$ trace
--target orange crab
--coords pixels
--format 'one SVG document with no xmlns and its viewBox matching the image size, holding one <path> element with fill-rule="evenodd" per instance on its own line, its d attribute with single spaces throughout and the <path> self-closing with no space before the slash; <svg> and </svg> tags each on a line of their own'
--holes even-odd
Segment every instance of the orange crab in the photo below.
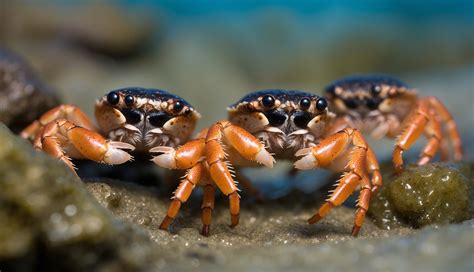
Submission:
<svg viewBox="0 0 474 272">
<path fill-rule="evenodd" d="M 87 159 L 106 164 L 120 164 L 133 159 L 128 152 L 134 150 L 144 152 L 148 152 L 156 146 L 161 145 L 175 147 L 186 142 L 192 133 L 199 118 L 199 114 L 190 104 L 180 97 L 161 90 L 131 87 L 111 91 L 96 102 L 95 109 L 95 115 L 100 129 L 96 128 L 88 117 L 76 106 L 69 104 L 60 105 L 48 111 L 21 132 L 21 137 L 31 140 L 36 148 L 45 152 L 61 160 L 76 172 L 70 158 Z"/>
<path fill-rule="evenodd" d="M 310 169 L 318 167 L 325 167 L 344 173 L 336 188 L 315 215 L 307 221 L 311 224 L 316 223 L 328 213 L 335 206 L 342 204 L 357 187 L 361 188 L 352 235 L 356 236 L 359 232 L 369 205 L 371 194 L 379 188 L 382 182 L 376 157 L 358 130 L 349 128 L 337 131 L 334 126 L 335 115 L 328 110 L 328 103 L 326 99 L 307 92 L 280 90 L 264 90 L 249 94 L 228 108 L 229 119 L 218 122 L 200 133 L 197 139 L 178 148 L 158 147 L 153 150 L 164 153 L 154 158 L 154 162 L 161 166 L 174 169 L 190 169 L 175 193 L 167 214 L 159 228 L 166 229 L 176 216 L 181 206 L 189 197 L 192 191 L 201 179 L 211 179 L 230 201 L 231 226 L 236 226 L 239 221 L 240 201 L 236 184 L 231 171 L 232 166 L 241 167 L 265 165 L 269 167 L 273 166 L 274 158 L 294 161 L 296 169 Z M 204 188 L 204 198 L 202 207 L 203 235 L 208 235 L 211 222 L 211 216 L 214 205 L 214 186 L 210 182 Z M 235 173 L 243 185 L 249 187 L 249 182 L 235 168 Z M 206 160 L 196 160 L 202 155 Z"/>
<path fill-rule="evenodd" d="M 420 136 L 424 133 L 428 141 L 421 153 L 418 165 L 428 164 L 440 148 L 442 160 L 448 160 L 449 152 L 446 137 L 447 132 L 454 149 L 454 160 L 461 160 L 463 155 L 462 142 L 456 124 L 448 110 L 438 98 L 431 96 L 418 98 L 416 91 L 398 79 L 385 75 L 360 75 L 343 78 L 335 81 L 325 88 L 325 92 L 330 104 L 330 108 L 337 116 L 334 129 L 339 130 L 347 127 L 360 129 L 361 131 L 370 133 L 375 139 L 385 137 L 396 138 L 392 159 L 396 173 L 401 173 L 403 164 L 403 152 L 409 149 Z"/>
</svg>

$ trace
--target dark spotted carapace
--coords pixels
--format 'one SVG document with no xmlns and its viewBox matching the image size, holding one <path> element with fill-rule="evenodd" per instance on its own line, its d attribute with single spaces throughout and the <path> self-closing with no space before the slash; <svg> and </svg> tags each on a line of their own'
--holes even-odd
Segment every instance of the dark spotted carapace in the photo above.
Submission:
<svg viewBox="0 0 474 272">
<path fill-rule="evenodd" d="M 111 91 L 105 96 L 108 103 L 112 106 L 116 106 L 126 118 L 128 124 L 137 124 L 143 119 L 142 115 L 146 115 L 151 125 L 155 127 L 161 127 L 174 116 L 184 114 L 188 114 L 192 112 L 192 106 L 184 99 L 178 96 L 159 89 L 149 89 L 137 87 L 132 87 L 128 88 L 124 88 Z M 171 103 L 169 107 L 161 108 L 161 102 Z M 143 102 L 147 100 L 147 104 Z M 187 108 L 182 112 L 183 108 Z"/>
<path fill-rule="evenodd" d="M 376 110 L 383 100 L 388 97 L 395 97 L 400 93 L 395 90 L 402 89 L 409 89 L 408 85 L 396 78 L 386 75 L 355 75 L 353 76 L 349 76 L 335 81 L 326 87 L 324 91 L 326 96 L 332 101 L 338 99 L 342 100 L 347 108 L 352 109 L 361 109 L 365 108 L 369 110 Z M 383 92 L 384 88 L 388 88 L 392 90 L 388 92 Z"/>
<path fill-rule="evenodd" d="M 193 107 L 187 102 L 187 101 L 180 97 L 163 90 L 157 89 L 137 87 L 127 87 L 129 88 L 124 88 L 111 91 L 111 92 L 115 92 L 123 94 L 124 96 L 131 95 L 131 96 L 145 98 L 153 100 L 166 101 L 170 100 L 177 101 L 181 102 L 182 104 L 191 108 Z"/>
<path fill-rule="evenodd" d="M 305 129 L 309 121 L 317 115 L 323 112 L 327 108 L 327 103 L 325 99 L 317 95 L 306 92 L 293 90 L 271 89 L 253 92 L 240 99 L 237 103 L 233 104 L 229 107 L 229 111 L 239 109 L 239 111 L 262 112 L 268 120 L 270 125 L 276 127 L 286 127 L 285 133 L 290 133 L 297 129 Z M 293 122 L 286 122 L 290 120 Z"/>
<path fill-rule="evenodd" d="M 230 108 L 234 107 L 243 102 L 251 102 L 256 100 L 260 97 L 267 95 L 270 95 L 274 97 L 283 101 L 292 101 L 297 103 L 303 98 L 318 99 L 319 97 L 317 95 L 301 91 L 293 90 L 271 89 L 267 90 L 264 90 L 253 92 L 247 95 L 242 98 L 237 102 L 231 105 L 230 104 Z"/>
</svg>

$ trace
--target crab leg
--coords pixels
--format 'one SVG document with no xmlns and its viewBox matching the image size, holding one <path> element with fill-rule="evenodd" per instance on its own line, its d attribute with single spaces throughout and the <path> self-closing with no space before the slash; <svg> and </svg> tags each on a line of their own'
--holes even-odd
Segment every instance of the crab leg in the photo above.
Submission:
<svg viewBox="0 0 474 272">
<path fill-rule="evenodd" d="M 382 185 L 382 179 L 377 158 L 371 147 L 367 145 L 367 155 L 366 160 L 367 168 L 367 172 L 371 175 L 372 193 L 376 193 Z M 325 134 L 328 136 L 332 135 L 343 129 L 347 127 L 348 121 L 344 118 L 338 118 L 328 130 L 333 133 L 329 134 Z M 292 168 L 295 169 L 297 168 Z"/>
<path fill-rule="evenodd" d="M 314 216 L 309 219 L 308 223 L 313 224 L 317 222 L 327 215 L 333 207 L 341 205 L 353 192 L 359 183 L 362 188 L 360 197 L 354 226 L 352 234 L 356 236 L 359 231 L 367 210 L 371 192 L 371 185 L 366 176 L 366 159 L 368 146 L 363 137 L 358 130 L 347 128 L 327 138 L 314 147 L 300 150 L 294 155 L 303 157 L 295 163 L 295 167 L 299 169 L 310 169 L 320 166 L 329 166 L 331 162 L 345 151 L 350 143 L 354 144 L 349 153 L 349 161 L 346 167 L 347 170 L 337 184 L 336 188 Z M 375 168 L 375 165 L 370 166 Z"/>
<path fill-rule="evenodd" d="M 227 163 L 225 160 L 225 153 L 221 145 L 222 135 L 220 124 L 218 123 L 210 128 L 206 140 L 206 155 L 211 177 L 222 192 L 229 198 L 229 202 L 231 218 L 231 226 L 235 226 L 239 223 L 240 198 L 237 192 L 238 190 L 236 185 L 228 168 Z"/>
<path fill-rule="evenodd" d="M 210 226 L 210 225 L 212 221 L 212 211 L 214 210 L 215 198 L 215 187 L 211 184 L 206 184 L 203 188 L 204 192 L 202 206 L 201 204 L 202 214 L 202 223 L 203 225 L 201 233 L 204 236 L 209 236 Z"/>
<path fill-rule="evenodd" d="M 211 177 L 219 188 L 229 199 L 231 218 L 231 226 L 235 226 L 239 223 L 240 200 L 237 187 L 228 166 L 226 159 L 226 155 L 221 144 L 224 138 L 236 150 L 245 158 L 250 160 L 254 160 L 272 168 L 273 164 L 273 158 L 265 149 L 264 145 L 256 138 L 245 130 L 226 121 L 220 121 L 209 128 L 206 140 L 206 156 Z"/>
<path fill-rule="evenodd" d="M 198 163 L 204 156 L 205 146 L 205 138 L 199 138 L 191 141 L 175 149 L 171 147 L 163 146 L 158 146 L 151 149 L 150 148 L 150 152 L 159 152 L 164 154 L 156 156 L 151 160 L 158 165 L 170 169 L 188 169 L 192 167 Z"/>
<path fill-rule="evenodd" d="M 428 140 L 428 142 L 425 146 L 422 152 L 419 160 L 417 165 L 423 165 L 429 162 L 433 158 L 440 146 L 440 142 L 442 138 L 442 134 L 441 127 L 439 121 L 436 117 L 433 110 L 430 110 L 430 118 L 428 123 L 425 129 Z"/>
<path fill-rule="evenodd" d="M 372 193 L 375 193 L 379 190 L 382 185 L 382 179 L 380 171 L 378 162 L 375 154 L 370 146 L 367 146 L 366 162 L 367 166 L 367 171 L 371 176 Z"/>
<path fill-rule="evenodd" d="M 427 97 L 431 106 L 432 106 L 434 110 L 442 119 L 446 124 L 446 128 L 454 147 L 454 159 L 458 161 L 462 159 L 463 155 L 463 151 L 461 138 L 455 122 L 452 116 L 446 107 L 435 97 Z"/>
<path fill-rule="evenodd" d="M 435 114 L 437 113 L 432 109 L 431 108 L 431 112 L 433 116 L 434 122 L 436 122 L 440 128 L 441 130 L 439 146 L 440 156 L 440 160 L 443 161 L 447 161 L 449 158 L 449 146 L 448 139 L 444 136 L 444 132 L 441 125 L 442 124 L 442 120 L 439 114 Z M 423 153 L 419 156 L 421 157 Z"/>
<path fill-rule="evenodd" d="M 231 123 L 227 121 L 220 121 L 215 126 L 219 128 L 222 132 L 224 137 L 237 152 L 241 155 L 248 160 L 255 161 L 268 167 L 273 167 L 274 160 L 268 151 L 266 151 L 264 144 L 258 139 L 254 136 L 242 128 Z M 207 138 L 209 139 L 210 130 Z"/>
<path fill-rule="evenodd" d="M 23 130 L 20 134 L 21 137 L 32 140 L 36 137 L 44 126 L 53 121 L 59 119 L 65 119 L 70 121 L 78 126 L 86 128 L 92 131 L 97 131 L 97 130 L 91 121 L 83 111 L 75 105 L 68 104 L 64 104 L 56 107 L 50 110 L 45 113 L 37 120 L 36 120 Z"/>
<path fill-rule="evenodd" d="M 449 158 L 449 148 L 447 140 L 444 138 L 442 139 L 441 140 L 440 145 L 439 150 L 440 148 L 440 160 L 443 161 L 447 161 Z"/>
<path fill-rule="evenodd" d="M 424 130 L 429 142 L 425 145 L 417 165 L 422 165 L 428 163 L 440 148 L 442 159 L 447 157 L 447 151 L 441 128 L 440 119 L 447 122 L 448 132 L 455 148 L 455 160 L 462 159 L 462 144 L 455 123 L 447 109 L 435 97 L 428 97 L 420 101 L 415 111 L 410 116 L 405 124 L 407 124 L 401 135 L 397 138 L 396 146 L 393 152 L 393 161 L 396 173 L 401 173 L 403 161 L 402 155 L 403 151 L 409 149 L 413 143 L 417 140 Z"/>
<path fill-rule="evenodd" d="M 365 218 L 366 213 L 369 208 L 370 201 L 371 197 L 371 193 L 375 190 L 370 186 L 369 180 L 364 176 L 360 181 L 361 185 L 361 189 L 360 191 L 358 200 L 357 205 L 358 208 L 355 215 L 354 225 L 352 230 L 352 234 L 353 236 L 357 236 L 360 230 Z"/>
<path fill-rule="evenodd" d="M 111 142 L 107 141 L 99 134 L 82 127 L 77 126 L 68 120 L 62 119 L 58 119 L 46 125 L 43 129 L 40 136 L 41 142 L 41 146 L 34 146 L 45 151 L 55 157 L 59 158 L 74 170 L 72 165 L 69 160 L 68 154 L 64 152 L 63 147 L 70 147 L 70 145 L 85 158 L 102 163 L 113 164 L 120 164 L 132 159 L 131 155 L 120 149 L 125 149 L 134 150 L 133 146 L 125 143 L 117 142 Z"/>
<path fill-rule="evenodd" d="M 203 170 L 203 166 L 202 163 L 198 163 L 189 170 L 183 180 L 181 180 L 180 184 L 174 193 L 173 197 L 166 216 L 163 220 L 159 227 L 159 228 L 163 230 L 167 230 L 169 226 L 177 215 L 182 204 L 187 201 L 196 185 L 200 181 Z"/>
<path fill-rule="evenodd" d="M 52 122 L 45 126 L 42 131 L 41 135 L 41 142 L 36 144 L 35 143 L 35 148 L 43 151 L 60 160 L 66 164 L 74 173 L 76 173 L 74 166 L 71 161 L 70 157 L 67 156 L 61 147 L 60 143 L 55 135 L 59 134 L 60 126 L 57 122 Z"/>
<path fill-rule="evenodd" d="M 397 138 L 394 151 L 393 150 L 392 160 L 394 165 L 395 171 L 398 175 L 402 170 L 403 160 L 402 155 L 403 151 L 409 149 L 418 138 L 425 129 L 426 123 L 430 120 L 428 104 L 426 100 L 421 100 L 418 105 L 414 112 L 412 112 L 405 122 L 406 126 L 403 131 L 401 135 Z"/>
</svg>

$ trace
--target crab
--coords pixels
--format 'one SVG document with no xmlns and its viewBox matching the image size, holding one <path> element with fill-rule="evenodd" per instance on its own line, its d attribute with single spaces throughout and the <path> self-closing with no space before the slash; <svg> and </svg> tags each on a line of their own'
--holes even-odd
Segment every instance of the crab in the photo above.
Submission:
<svg viewBox="0 0 474 272">
<path fill-rule="evenodd" d="M 325 88 L 325 96 L 329 99 L 330 109 L 337 114 L 334 129 L 357 128 L 363 132 L 368 132 L 375 139 L 385 137 L 396 138 L 392 158 L 393 165 L 396 173 L 400 174 L 403 169 L 403 152 L 409 149 L 418 139 L 423 132 L 426 136 L 427 142 L 420 154 L 418 165 L 423 165 L 431 161 L 439 149 L 441 160 L 447 160 L 449 156 L 449 148 L 446 138 L 450 138 L 453 148 L 453 157 L 456 161 L 461 160 L 463 155 L 462 142 L 454 119 L 443 103 L 433 96 L 419 97 L 415 89 L 411 88 L 400 80 L 386 75 L 360 75 L 346 77 L 335 81 Z"/>
<path fill-rule="evenodd" d="M 167 214 L 159 228 L 166 230 L 176 216 L 182 204 L 186 201 L 201 178 L 210 179 L 230 200 L 231 228 L 239 223 L 240 202 L 237 185 L 234 179 L 233 171 L 243 185 L 249 186 L 249 182 L 239 171 L 239 167 L 273 166 L 274 159 L 293 161 L 296 169 L 310 169 L 318 167 L 324 167 L 340 172 L 344 172 L 331 195 L 307 223 L 314 224 L 328 214 L 333 207 L 341 205 L 356 189 L 361 188 L 352 233 L 353 237 L 358 235 L 368 209 L 371 195 L 378 190 L 382 183 L 379 167 L 374 153 L 358 130 L 351 128 L 335 129 L 335 114 L 329 111 L 327 99 L 317 95 L 301 91 L 277 90 L 265 90 L 250 93 L 228 108 L 228 119 L 217 122 L 202 132 L 193 143 L 188 143 L 178 148 L 160 147 L 156 150 L 164 153 L 156 157 L 154 161 L 161 166 L 173 169 L 189 169 L 187 176 L 181 183 L 175 193 Z M 204 198 L 202 207 L 203 235 L 209 235 L 209 229 L 214 202 L 214 187 L 210 182 L 204 189 Z M 193 165 L 189 164 L 189 160 L 181 158 L 188 153 L 196 154 L 200 152 L 206 158 Z"/>
<path fill-rule="evenodd" d="M 61 160 L 76 174 L 71 158 L 92 160 L 101 163 L 114 165 L 123 163 L 133 159 L 129 151 L 146 152 L 153 153 L 154 148 L 161 145 L 175 147 L 188 141 L 200 116 L 198 112 L 187 102 L 180 97 L 161 90 L 132 87 L 110 91 L 97 101 L 95 105 L 95 114 L 99 127 L 98 129 L 81 109 L 71 104 L 60 105 L 48 111 L 21 132 L 20 136 L 33 142 L 35 148 L 43 151 Z"/>
</svg>

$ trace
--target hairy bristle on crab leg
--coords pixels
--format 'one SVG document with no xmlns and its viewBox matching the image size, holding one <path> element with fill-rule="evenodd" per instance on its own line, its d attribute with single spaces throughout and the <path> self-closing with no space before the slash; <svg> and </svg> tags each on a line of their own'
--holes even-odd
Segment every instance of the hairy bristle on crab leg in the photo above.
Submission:
<svg viewBox="0 0 474 272">
<path fill-rule="evenodd" d="M 344 173 L 336 188 L 315 215 L 307 221 L 311 224 L 316 223 L 329 213 L 333 207 L 341 205 L 352 193 L 359 184 L 361 189 L 352 235 L 357 236 L 363 222 L 370 200 L 370 195 L 372 187 L 367 177 L 366 158 L 368 155 L 373 156 L 373 153 L 367 154 L 368 146 L 365 140 L 358 130 L 351 129 L 345 129 L 335 134 L 328 137 L 312 148 L 305 149 L 296 153 L 296 156 L 305 156 L 294 163 L 297 169 L 309 169 L 328 166 L 333 160 L 344 152 L 351 143 L 353 146 L 349 154 L 349 161 L 346 167 L 347 172 Z M 374 171 L 373 182 L 379 185 L 380 179 L 380 174 L 378 171 L 378 166 L 373 166 L 372 170 Z M 374 158 L 369 159 L 374 161 Z"/>
<path fill-rule="evenodd" d="M 45 113 L 37 120 L 32 123 L 24 129 L 22 131 L 20 134 L 21 137 L 33 141 L 35 136 L 39 136 L 40 129 L 49 123 L 58 119 L 65 119 L 70 121 L 77 125 L 88 129 L 92 131 L 97 131 L 97 129 L 92 123 L 85 113 L 76 106 L 69 104 L 63 104 L 51 109 Z"/>
<path fill-rule="evenodd" d="M 238 194 L 238 189 L 228 168 L 226 161 L 226 156 L 221 143 L 224 137 L 245 159 L 256 161 L 269 167 L 273 166 L 274 160 L 272 156 L 265 150 L 265 146 L 256 138 L 245 130 L 226 121 L 220 121 L 210 127 L 206 139 L 206 157 L 209 168 L 210 175 L 220 189 L 229 199 L 231 219 L 231 226 L 235 226 L 239 223 L 240 203 L 240 197 Z"/>
</svg>

